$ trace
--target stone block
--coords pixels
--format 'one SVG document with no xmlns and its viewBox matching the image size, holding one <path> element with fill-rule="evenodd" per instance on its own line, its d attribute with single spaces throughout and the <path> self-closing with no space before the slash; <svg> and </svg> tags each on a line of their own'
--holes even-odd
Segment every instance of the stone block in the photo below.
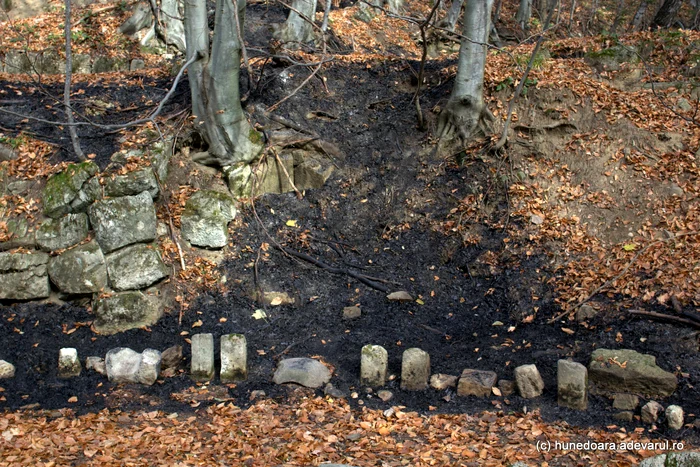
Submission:
<svg viewBox="0 0 700 467">
<path fill-rule="evenodd" d="M 153 241 L 156 237 L 157 220 L 155 209 L 151 196 L 147 191 L 137 195 L 101 200 L 94 203 L 89 209 L 90 222 L 95 230 L 96 238 L 102 249 L 105 253 L 109 253 L 122 247 L 136 243 Z"/>
<path fill-rule="evenodd" d="M 459 396 L 467 396 L 488 397 L 491 395 L 492 389 L 497 381 L 497 374 L 492 371 L 487 371 L 471 369 L 464 369 L 458 382 L 458 387 L 457 392 Z"/>
<path fill-rule="evenodd" d="M 514 373 L 515 383 L 522 398 L 534 398 L 540 396 L 544 388 L 544 383 L 537 368 L 535 364 L 522 365 L 514 369 Z"/>
<path fill-rule="evenodd" d="M 280 361 L 273 377 L 273 382 L 277 384 L 294 383 L 311 388 L 320 388 L 330 381 L 331 374 L 327 367 L 322 363 L 314 359 L 308 358 L 291 358 Z"/>
<path fill-rule="evenodd" d="M 639 397 L 635 395 L 629 394 L 615 394 L 613 402 L 613 408 L 620 410 L 636 410 L 639 404 Z"/>
<path fill-rule="evenodd" d="M 74 214 L 68 214 L 58 219 L 48 219 L 42 223 L 35 233 L 35 239 L 40 248 L 45 251 L 54 251 L 68 248 L 81 242 L 87 237 L 89 229 L 87 214 L 83 213 L 78 213 Z"/>
<path fill-rule="evenodd" d="M 141 243 L 125 247 L 106 256 L 106 266 L 110 282 L 113 288 L 118 291 L 143 289 L 168 276 L 170 271 L 163 262 L 160 254 L 156 248 Z"/>
<path fill-rule="evenodd" d="M 80 375 L 81 369 L 81 365 L 78 356 L 77 350 L 74 348 L 63 348 L 59 350 L 58 367 L 58 374 L 60 378 L 72 378 Z"/>
<path fill-rule="evenodd" d="M 46 264 L 49 260 L 49 256 L 44 252 L 24 253 L 15 253 L 1 252 L 0 257 L 0 299 L 19 300 L 27 300 L 45 298 L 50 295 L 50 287 Z"/>
<path fill-rule="evenodd" d="M 161 316 L 163 312 L 158 298 L 138 292 L 130 291 L 96 299 L 93 304 L 93 311 L 95 315 L 94 327 L 99 334 L 108 335 L 155 324 Z"/>
<path fill-rule="evenodd" d="M 652 400 L 648 402 L 642 407 L 641 412 L 641 418 L 644 423 L 648 424 L 652 424 L 656 423 L 659 417 L 660 413 L 664 410 L 662 405 L 657 402 Z"/>
<path fill-rule="evenodd" d="M 206 333 L 193 335 L 191 341 L 191 379 L 202 382 L 209 381 L 214 377 L 215 372 L 214 349 L 214 339 L 212 334 Z"/>
<path fill-rule="evenodd" d="M 428 353 L 418 348 L 411 348 L 404 351 L 402 359 L 401 388 L 405 390 L 425 390 L 428 386 L 428 382 L 430 375 L 430 357 Z"/>
<path fill-rule="evenodd" d="M 137 382 L 146 385 L 153 385 L 157 379 L 160 373 L 161 363 L 161 352 L 154 349 L 145 349 L 141 354 L 141 358 L 137 373 Z"/>
<path fill-rule="evenodd" d="M 683 427 L 684 421 L 684 411 L 680 406 L 676 405 L 671 405 L 666 408 L 666 419 L 667 425 L 670 430 L 679 430 Z"/>
<path fill-rule="evenodd" d="M 671 395 L 677 387 L 677 379 L 675 375 L 660 368 L 656 363 L 656 359 L 653 355 L 641 354 L 633 350 L 623 349 L 610 350 L 606 349 L 597 349 L 592 353 L 589 368 L 589 379 L 597 393 L 629 393 L 642 394 L 652 397 L 665 397 Z"/>
<path fill-rule="evenodd" d="M 100 292 L 107 286 L 107 271 L 103 254 L 98 244 L 94 240 L 82 245 L 77 246 L 49 260 L 48 272 L 52 282 L 63 292 L 69 294 L 84 294 Z"/>
<path fill-rule="evenodd" d="M 558 405 L 578 410 L 586 410 L 588 399 L 588 381 L 587 368 L 583 365 L 579 363 L 566 360 L 558 360 L 557 382 L 558 388 Z"/>
<path fill-rule="evenodd" d="M 360 372 L 360 384 L 364 386 L 375 387 L 385 386 L 388 363 L 388 353 L 382 346 L 369 344 L 362 347 L 361 353 Z"/>
<path fill-rule="evenodd" d="M 229 334 L 221 337 L 220 344 L 220 355 L 221 363 L 220 376 L 221 382 L 229 382 L 244 381 L 247 377 L 247 342 L 244 334 Z"/>
</svg>

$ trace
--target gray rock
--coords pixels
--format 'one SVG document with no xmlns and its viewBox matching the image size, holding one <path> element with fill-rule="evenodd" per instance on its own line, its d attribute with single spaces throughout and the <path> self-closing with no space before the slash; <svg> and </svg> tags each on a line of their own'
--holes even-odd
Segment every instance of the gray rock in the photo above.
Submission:
<svg viewBox="0 0 700 467">
<path fill-rule="evenodd" d="M 635 395 L 629 394 L 615 394 L 613 402 L 613 408 L 620 410 L 630 410 L 635 411 L 639 404 L 639 397 Z"/>
<path fill-rule="evenodd" d="M 566 360 L 558 360 L 557 382 L 558 388 L 558 405 L 578 410 L 586 410 L 588 399 L 588 381 L 587 368 L 583 365 L 579 363 Z"/>
<path fill-rule="evenodd" d="M 700 452 L 686 451 L 681 452 L 672 452 L 667 454 L 663 454 L 643 460 L 639 465 L 639 467 L 696 467 L 700 466 Z"/>
<path fill-rule="evenodd" d="M 24 253 L 16 253 L 0 252 L 0 299 L 21 300 L 27 300 L 45 298 L 50 295 L 50 287 L 46 264 L 49 260 L 49 256 L 44 252 Z"/>
<path fill-rule="evenodd" d="M 125 247 L 106 256 L 106 263 L 109 279 L 112 286 L 116 291 L 143 289 L 169 275 L 169 269 L 163 262 L 157 249 L 144 244 L 138 244 Z"/>
<path fill-rule="evenodd" d="M 334 167 L 330 158 L 312 154 L 306 154 L 301 162 L 294 167 L 294 182 L 298 190 L 302 190 L 317 189 L 323 187 L 327 180 L 334 171 Z"/>
<path fill-rule="evenodd" d="M 181 345 L 176 345 L 168 348 L 162 352 L 162 356 L 161 365 L 163 371 L 170 369 L 174 369 L 178 367 L 182 361 L 183 355 L 183 349 Z"/>
<path fill-rule="evenodd" d="M 678 100 L 677 105 L 680 110 L 685 111 L 690 111 L 694 109 L 694 108 L 687 99 L 683 98 L 682 98 Z"/>
<path fill-rule="evenodd" d="M 329 383 L 327 383 L 324 388 L 324 394 L 338 399 L 342 399 L 346 397 L 346 394 L 342 391 L 336 388 L 333 384 Z"/>
<path fill-rule="evenodd" d="M 243 165 L 232 166 L 228 166 L 223 169 L 223 173 L 229 189 L 235 198 L 247 198 L 251 196 L 252 186 L 252 169 L 249 164 L 241 164 Z"/>
<path fill-rule="evenodd" d="M 589 379 L 597 392 L 602 393 L 634 393 L 643 394 L 653 397 L 663 397 L 671 395 L 677 387 L 677 380 L 675 375 L 662 369 L 657 366 L 655 357 L 645 354 L 641 354 L 635 351 L 623 349 L 615 350 L 599 349 L 593 352 L 589 366 Z"/>
<path fill-rule="evenodd" d="M 89 54 L 73 54 L 72 67 L 73 73 L 80 74 L 87 74 L 91 73 L 92 65 L 91 61 L 92 59 Z"/>
<path fill-rule="evenodd" d="M 425 390 L 428 386 L 428 382 L 430 375 L 430 357 L 428 353 L 418 348 L 410 348 L 403 352 L 402 361 L 401 384 L 401 388 L 405 390 Z"/>
<path fill-rule="evenodd" d="M 85 367 L 87 370 L 91 370 L 103 375 L 106 375 L 106 364 L 104 359 L 100 357 L 95 356 L 91 356 L 86 358 Z"/>
<path fill-rule="evenodd" d="M 15 377 L 15 366 L 7 361 L 0 360 L 0 379 L 9 379 Z"/>
<path fill-rule="evenodd" d="M 83 294 L 99 292 L 107 286 L 107 271 L 103 254 L 95 240 L 71 249 L 51 259 L 48 266 L 48 272 L 52 282 L 63 292 L 69 294 Z"/>
<path fill-rule="evenodd" d="M 656 423 L 660 414 L 663 410 L 663 406 L 655 401 L 650 401 L 642 407 L 641 412 L 641 417 L 643 422 L 647 424 L 652 424 Z"/>
<path fill-rule="evenodd" d="M 514 393 L 516 388 L 515 386 L 515 382 L 511 380 L 498 380 L 497 387 L 501 392 L 502 396 L 507 397 Z"/>
<path fill-rule="evenodd" d="M 129 71 L 133 72 L 145 69 L 146 65 L 145 61 L 142 59 L 132 59 L 130 63 Z"/>
<path fill-rule="evenodd" d="M 467 396 L 471 395 L 479 397 L 489 397 L 497 380 L 497 376 L 495 372 L 491 371 L 486 371 L 471 369 L 464 369 L 458 383 L 457 395 L 462 396 Z"/>
<path fill-rule="evenodd" d="M 586 321 L 593 318 L 597 315 L 598 311 L 590 305 L 584 304 L 576 311 L 576 321 L 581 322 Z"/>
<path fill-rule="evenodd" d="M 61 378 L 70 378 L 79 376 L 81 372 L 81 365 L 78 356 L 77 350 L 74 348 L 62 348 L 59 350 L 58 367 L 58 376 Z"/>
<path fill-rule="evenodd" d="M 153 21 L 150 8 L 147 2 L 139 2 L 134 7 L 131 16 L 119 27 L 119 31 L 124 35 L 131 36 L 143 29 L 150 26 Z"/>
<path fill-rule="evenodd" d="M 105 360 L 106 371 L 109 381 L 120 384 L 123 383 L 138 383 L 138 375 L 142 357 L 141 354 L 129 348 L 116 348 L 108 351 Z"/>
<path fill-rule="evenodd" d="M 169 172 L 169 163 L 173 152 L 172 147 L 174 139 L 166 137 L 164 141 L 160 140 L 150 146 L 150 149 L 148 157 L 155 172 L 158 178 L 162 181 L 166 180 Z"/>
<path fill-rule="evenodd" d="M 381 390 L 379 391 L 378 391 L 377 395 L 383 402 L 387 402 L 393 398 L 393 394 L 391 391 L 387 390 Z"/>
<path fill-rule="evenodd" d="M 160 374 L 161 364 L 161 354 L 158 350 L 152 349 L 145 349 L 141 354 L 141 358 L 137 373 L 137 381 L 138 383 L 150 386 L 154 384 Z"/>
<path fill-rule="evenodd" d="M 393 292 L 388 295 L 387 294 L 387 299 L 391 301 L 406 302 L 411 302 L 414 300 L 413 299 L 409 293 L 405 291 L 396 291 L 398 292 Z"/>
<path fill-rule="evenodd" d="M 73 212 L 85 212 L 93 202 L 102 199 L 102 185 L 97 177 L 93 177 L 83 184 L 82 188 L 78 192 L 77 196 L 72 200 L 70 205 Z"/>
<path fill-rule="evenodd" d="M 684 411 L 680 406 L 676 405 L 671 405 L 666 408 L 665 416 L 668 428 L 672 430 L 678 430 L 682 428 L 684 423 Z"/>
<path fill-rule="evenodd" d="M 182 233 L 183 237 L 194 246 L 209 248 L 221 248 L 226 246 L 228 237 L 228 223 L 234 219 L 237 213 L 233 199 L 227 194 L 211 190 L 197 191 L 187 201 L 181 219 Z"/>
<path fill-rule="evenodd" d="M 58 219 L 48 219 L 42 223 L 35 233 L 35 239 L 40 248 L 45 251 L 54 251 L 68 248 L 79 243 L 87 237 L 89 229 L 87 214 L 82 213 L 68 214 Z"/>
<path fill-rule="evenodd" d="M 93 311 L 95 315 L 94 327 L 99 334 L 108 335 L 155 324 L 162 315 L 162 311 L 158 298 L 138 292 L 123 292 L 110 296 L 96 299 L 93 304 Z"/>
<path fill-rule="evenodd" d="M 15 150 L 11 146 L 4 144 L 0 144 L 0 162 L 15 160 L 17 159 L 17 154 Z"/>
<path fill-rule="evenodd" d="M 533 398 L 538 397 L 541 395 L 544 388 L 544 383 L 535 364 L 517 366 L 514 371 L 514 376 L 520 396 L 524 398 Z"/>
<path fill-rule="evenodd" d="M 457 385 L 458 377 L 453 375 L 439 374 L 433 374 L 430 379 L 430 385 L 433 389 L 440 390 L 444 390 L 448 388 L 454 387 Z"/>
<path fill-rule="evenodd" d="M 151 196 L 147 191 L 135 196 L 128 196 L 98 201 L 91 206 L 89 210 L 90 223 L 95 230 L 96 238 L 105 254 L 131 244 L 141 242 L 149 242 L 155 239 L 157 223 L 155 208 Z"/>
<path fill-rule="evenodd" d="M 202 382 L 209 381 L 213 378 L 215 373 L 214 360 L 214 339 L 212 334 L 208 333 L 199 334 L 193 335 L 191 341 L 191 379 Z"/>
<path fill-rule="evenodd" d="M 159 186 L 155 175 L 151 167 L 147 167 L 142 169 L 130 172 L 124 175 L 112 175 L 105 180 L 104 191 L 106 196 L 114 197 L 129 196 L 137 195 L 145 191 L 149 192 L 153 199 L 157 198 L 159 194 Z"/>
<path fill-rule="evenodd" d="M 374 345 L 364 345 L 361 351 L 360 374 L 360 384 L 364 386 L 375 387 L 382 387 L 386 382 L 386 377 L 388 362 L 388 353 L 382 346 Z"/>
<path fill-rule="evenodd" d="M 361 317 L 361 310 L 359 307 L 355 306 L 352 306 L 348 307 L 344 307 L 343 310 L 343 319 L 349 320 L 356 319 Z"/>
<path fill-rule="evenodd" d="M 285 292 L 265 291 L 262 295 L 262 303 L 269 306 L 273 306 L 292 305 L 295 303 L 295 299 Z"/>
<path fill-rule="evenodd" d="M 7 191 L 12 194 L 17 195 L 22 195 L 27 193 L 31 184 L 27 180 L 15 180 L 7 184 Z M 3 159 L 0 153 L 0 163 Z"/>
<path fill-rule="evenodd" d="M 123 60 L 115 58 L 104 56 L 98 56 L 94 58 L 92 66 L 92 73 L 104 73 L 120 71 L 124 71 L 128 68 L 128 64 Z"/>
<path fill-rule="evenodd" d="M 291 358 L 280 361 L 273 377 L 273 382 L 277 384 L 294 383 L 311 388 L 318 388 L 323 386 L 330 381 L 331 374 L 327 367 L 320 362 L 316 360 L 308 358 Z"/>
<path fill-rule="evenodd" d="M 28 224 L 27 220 L 23 218 L 13 219 L 7 221 L 6 224 L 9 233 L 13 235 L 14 237 L 21 238 L 26 236 L 28 231 Z"/>
<path fill-rule="evenodd" d="M 634 419 L 634 412 L 630 411 L 622 411 L 613 415 L 613 419 L 624 422 L 632 422 Z"/>
<path fill-rule="evenodd" d="M 42 194 L 42 199 L 44 210 L 44 214 L 52 218 L 59 218 L 72 211 L 71 203 L 76 197 L 83 186 L 87 181 L 97 173 L 98 167 L 95 163 L 88 161 L 78 164 L 71 164 L 64 171 L 54 175 L 48 179 Z"/>
<path fill-rule="evenodd" d="M 243 381 L 247 379 L 247 342 L 244 334 L 229 334 L 221 337 L 220 342 L 220 357 L 221 361 L 220 378 L 221 382 L 232 382 Z"/>
</svg>

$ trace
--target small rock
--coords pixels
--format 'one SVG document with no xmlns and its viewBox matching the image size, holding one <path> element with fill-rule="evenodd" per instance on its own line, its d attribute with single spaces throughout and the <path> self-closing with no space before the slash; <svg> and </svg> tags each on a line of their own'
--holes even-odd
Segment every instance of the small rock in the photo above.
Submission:
<svg viewBox="0 0 700 467">
<path fill-rule="evenodd" d="M 471 395 L 479 397 L 489 397 L 492 391 L 492 387 L 496 384 L 497 376 L 495 372 L 491 371 L 486 371 L 471 369 L 464 369 L 458 382 L 457 394 L 460 396 L 466 396 Z"/>
<path fill-rule="evenodd" d="M 412 302 L 413 300 L 412 296 L 407 292 L 405 291 L 396 291 L 398 292 L 393 292 L 388 295 L 387 294 L 387 299 L 391 301 L 406 302 Z"/>
<path fill-rule="evenodd" d="M 544 388 L 544 383 L 537 368 L 533 363 L 529 365 L 522 365 L 514 369 L 514 375 L 517 388 L 522 398 L 534 398 L 540 396 Z"/>
<path fill-rule="evenodd" d="M 613 401 L 613 408 L 620 410 L 634 410 L 638 407 L 639 403 L 639 397 L 635 395 L 629 394 L 616 394 Z"/>
<path fill-rule="evenodd" d="M 387 390 L 381 390 L 379 391 L 378 391 L 377 395 L 383 402 L 387 402 L 393 398 L 393 394 L 391 391 Z"/>
<path fill-rule="evenodd" d="M 563 359 L 558 361 L 557 381 L 558 393 L 558 405 L 578 410 L 586 410 L 588 399 L 588 375 L 587 368 L 582 364 Z"/>
<path fill-rule="evenodd" d="M 181 345 L 176 345 L 168 348 L 162 352 L 161 357 L 161 366 L 163 370 L 170 369 L 175 369 L 179 366 L 182 361 L 183 355 L 183 349 Z"/>
<path fill-rule="evenodd" d="M 689 111 L 693 110 L 693 107 L 687 99 L 683 98 L 682 98 L 678 100 L 677 105 L 680 110 L 685 111 Z"/>
<path fill-rule="evenodd" d="M 0 379 L 9 379 L 15 377 L 15 366 L 8 362 L 0 359 Z"/>
<path fill-rule="evenodd" d="M 643 422 L 647 424 L 653 424 L 657 422 L 659 415 L 663 410 L 663 406 L 655 401 L 650 401 L 642 407 L 641 412 L 641 417 Z"/>
<path fill-rule="evenodd" d="M 349 307 L 344 307 L 343 310 L 343 318 L 347 320 L 350 320 L 360 318 L 361 314 L 361 310 L 359 307 L 355 306 L 351 306 Z"/>
<path fill-rule="evenodd" d="M 684 411 L 680 406 L 676 405 L 671 405 L 666 408 L 666 420 L 668 428 L 672 430 L 678 430 L 682 428 L 684 423 Z"/>
<path fill-rule="evenodd" d="M 404 351 L 402 359 L 401 388 L 405 390 L 423 390 L 427 388 L 430 375 L 430 357 L 428 353 L 418 348 L 411 348 Z"/>
<path fill-rule="evenodd" d="M 142 357 L 141 354 L 129 348 L 115 348 L 108 351 L 105 358 L 105 364 L 107 376 L 110 382 L 119 383 L 134 383 L 138 382 L 138 373 Z"/>
<path fill-rule="evenodd" d="M 159 193 L 159 185 L 152 168 L 148 167 L 143 169 L 133 171 L 123 175 L 113 175 L 106 178 L 104 188 L 105 195 L 111 197 L 132 196 L 147 191 L 153 199 L 157 198 Z"/>
<path fill-rule="evenodd" d="M 457 376 L 442 374 L 433 374 L 430 379 L 430 386 L 437 390 L 444 390 L 448 388 L 455 387 L 457 384 L 458 378 Z"/>
<path fill-rule="evenodd" d="M 598 311 L 590 305 L 584 304 L 576 311 L 576 320 L 579 322 L 587 321 L 593 318 L 597 315 Z"/>
<path fill-rule="evenodd" d="M 362 434 L 357 432 L 348 434 L 346 438 L 351 441 L 357 441 L 362 438 Z"/>
<path fill-rule="evenodd" d="M 250 400 L 255 400 L 253 399 L 264 397 L 266 396 L 266 392 L 263 390 L 252 390 L 250 396 Z"/>
<path fill-rule="evenodd" d="M 509 396 L 515 392 L 515 382 L 511 380 L 498 380 L 497 386 L 501 392 L 502 396 L 506 397 Z"/>
<path fill-rule="evenodd" d="M 377 387 L 385 386 L 386 377 L 388 362 L 388 353 L 383 347 L 376 345 L 364 345 L 361 351 L 360 374 L 360 384 L 364 386 Z"/>
<path fill-rule="evenodd" d="M 106 366 L 105 361 L 103 358 L 95 356 L 91 356 L 86 358 L 85 366 L 87 370 L 92 370 L 102 375 L 106 375 Z"/>
<path fill-rule="evenodd" d="M 680 197 L 684 195 L 684 190 L 678 185 L 674 183 L 673 182 L 668 188 L 669 193 L 673 196 L 675 196 Z"/>
<path fill-rule="evenodd" d="M 333 397 L 337 399 L 341 399 L 346 397 L 345 393 L 339 389 L 335 388 L 335 386 L 330 383 L 327 383 L 324 388 L 324 394 Z"/>
<path fill-rule="evenodd" d="M 212 333 L 197 334 L 192 336 L 191 343 L 191 378 L 196 381 L 204 382 L 209 381 L 214 377 L 215 370 L 214 353 L 214 339 Z"/>
<path fill-rule="evenodd" d="M 230 334 L 220 337 L 220 358 L 221 362 L 220 375 L 220 380 L 225 383 L 230 382 L 244 381 L 247 377 L 247 345 L 245 336 L 242 334 Z"/>
<path fill-rule="evenodd" d="M 137 381 L 138 383 L 150 386 L 154 384 L 160 374 L 161 366 L 161 354 L 158 350 L 152 349 L 145 349 L 142 353 L 140 362 L 137 373 Z"/>
<path fill-rule="evenodd" d="M 169 269 L 163 262 L 158 250 L 147 245 L 141 243 L 134 245 L 128 246 L 110 254 L 105 258 L 109 279 L 113 288 L 118 291 L 142 289 L 155 283 L 169 275 Z"/>
<path fill-rule="evenodd" d="M 69 378 L 79 376 L 81 371 L 81 365 L 78 356 L 77 350 L 74 348 L 63 348 L 59 350 L 58 369 L 59 378 Z"/>
<path fill-rule="evenodd" d="M 277 384 L 294 383 L 311 388 L 318 388 L 329 382 L 331 374 L 327 367 L 320 362 L 310 358 L 291 358 L 280 361 L 273 377 L 273 382 Z"/>
<path fill-rule="evenodd" d="M 614 419 L 619 421 L 626 422 L 632 422 L 634 419 L 634 412 L 630 411 L 623 411 L 615 414 L 613 416 Z"/>
<path fill-rule="evenodd" d="M 169 235 L 169 229 L 168 225 L 162 222 L 158 222 L 156 232 L 157 238 L 160 238 L 165 237 Z"/>
<path fill-rule="evenodd" d="M 262 302 L 269 306 L 273 306 L 292 305 L 295 303 L 295 299 L 285 292 L 280 292 L 271 291 L 267 292 L 263 292 Z"/>
<path fill-rule="evenodd" d="M 531 223 L 536 224 L 534 225 L 539 225 L 543 224 L 544 220 L 544 218 L 543 217 L 539 215 L 533 214 L 530 219 Z"/>
<path fill-rule="evenodd" d="M 181 217 L 181 231 L 183 238 L 195 246 L 207 248 L 221 248 L 226 246 L 228 238 L 228 223 L 234 219 L 237 213 L 233 199 L 227 194 L 211 190 L 203 190 L 195 193 L 188 199 Z"/>
</svg>

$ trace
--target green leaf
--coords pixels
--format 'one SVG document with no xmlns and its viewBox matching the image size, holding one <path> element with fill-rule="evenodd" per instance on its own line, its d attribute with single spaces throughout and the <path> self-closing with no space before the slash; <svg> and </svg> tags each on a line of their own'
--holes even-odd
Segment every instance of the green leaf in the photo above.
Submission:
<svg viewBox="0 0 700 467">
<path fill-rule="evenodd" d="M 634 251 L 637 247 L 637 245 L 633 243 L 629 243 L 631 244 L 625 244 L 622 248 L 626 251 Z"/>
<path fill-rule="evenodd" d="M 292 227 L 297 227 L 297 221 L 295 220 L 288 220 L 286 223 L 287 226 Z"/>
</svg>

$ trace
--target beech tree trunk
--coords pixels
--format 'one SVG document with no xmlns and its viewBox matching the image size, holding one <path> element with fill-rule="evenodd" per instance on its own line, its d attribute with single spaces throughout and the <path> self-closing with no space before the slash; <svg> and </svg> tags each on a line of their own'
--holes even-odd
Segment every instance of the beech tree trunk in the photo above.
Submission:
<svg viewBox="0 0 700 467">
<path fill-rule="evenodd" d="M 491 30 L 491 12 L 494 0 L 471 0 L 465 3 L 464 23 L 458 63 L 458 69 L 451 97 L 439 116 L 437 131 L 441 139 L 448 139 L 456 135 L 463 141 L 470 139 L 478 129 L 484 129 L 485 121 L 493 118 L 483 102 L 483 84 L 489 34 Z"/>
<path fill-rule="evenodd" d="M 443 24 L 445 24 L 445 28 L 452 32 L 454 32 L 463 6 L 464 0 L 453 0 L 451 6 L 445 19 Z"/>
<path fill-rule="evenodd" d="M 637 31 L 641 30 L 642 22 L 648 6 L 649 0 L 641 0 L 641 1 L 631 22 L 631 27 L 633 31 Z"/>
<path fill-rule="evenodd" d="M 521 29 L 526 30 L 529 26 L 529 24 L 532 12 L 532 0 L 520 0 L 519 7 L 518 11 L 516 15 L 516 22 L 520 25 Z"/>
<path fill-rule="evenodd" d="M 166 44 L 174 46 L 181 52 L 186 52 L 186 41 L 184 31 L 184 27 L 182 19 L 184 6 L 182 0 L 161 0 L 159 20 L 156 23 L 156 28 L 158 33 L 163 39 Z"/>
<path fill-rule="evenodd" d="M 296 43 L 308 43 L 314 39 L 313 23 L 315 16 L 317 0 L 294 0 L 287 20 L 274 32 L 273 37 L 281 42 L 285 44 Z"/>
<path fill-rule="evenodd" d="M 652 28 L 668 28 L 672 26 L 677 16 L 683 0 L 664 0 L 660 8 L 656 14 L 652 22 Z"/>
<path fill-rule="evenodd" d="M 240 65 L 242 45 L 239 41 L 235 21 L 234 4 L 238 10 L 241 31 L 242 31 L 246 4 L 246 0 L 219 0 L 216 4 L 214 30 L 210 53 L 206 0 L 185 0 L 185 31 L 188 60 L 196 55 L 201 58 L 191 65 L 188 72 L 195 126 L 208 145 L 208 153 L 197 158 L 198 162 L 213 165 L 225 166 L 250 162 L 260 154 L 264 146 L 262 135 L 253 129 L 248 121 L 240 103 L 239 84 Z"/>
</svg>

